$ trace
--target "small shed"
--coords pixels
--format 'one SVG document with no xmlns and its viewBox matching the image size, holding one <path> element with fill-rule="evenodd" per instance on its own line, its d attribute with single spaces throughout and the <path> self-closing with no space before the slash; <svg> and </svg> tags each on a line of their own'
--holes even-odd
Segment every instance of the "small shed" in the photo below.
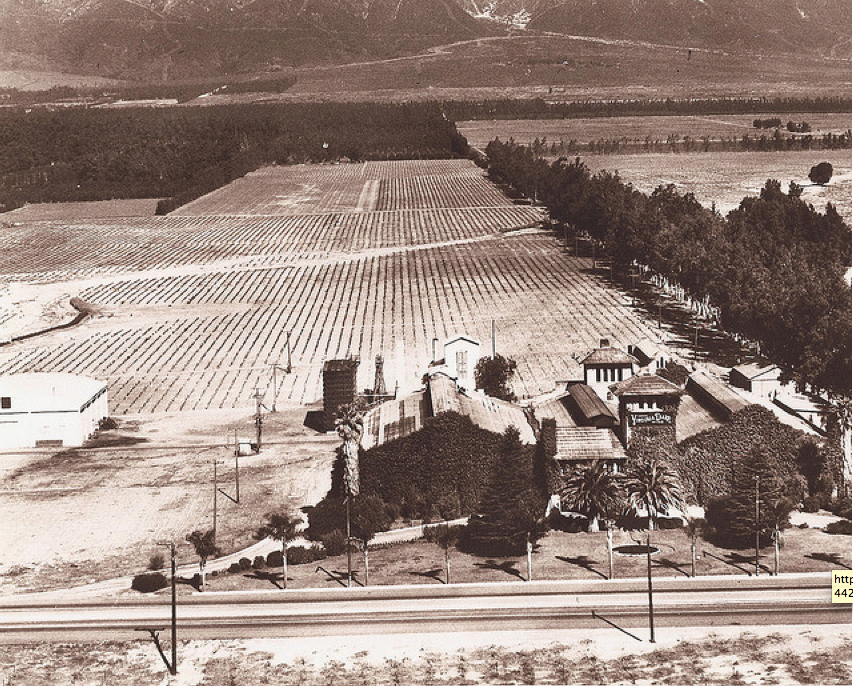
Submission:
<svg viewBox="0 0 853 686">
<path fill-rule="evenodd" d="M 101 381 L 68 373 L 54 372 L 32 372 L 0 376 L 0 449 L 11 450 L 22 448 L 55 447 L 73 447 L 82 445 L 96 430 L 101 419 L 109 416 L 107 383 Z"/>
<path fill-rule="evenodd" d="M 739 365 L 732 369 L 729 376 L 729 382 L 734 386 L 751 392 L 762 397 L 770 399 L 774 398 L 784 387 L 780 380 L 782 372 L 780 367 L 768 361 L 757 360 L 752 362 Z"/>
</svg>

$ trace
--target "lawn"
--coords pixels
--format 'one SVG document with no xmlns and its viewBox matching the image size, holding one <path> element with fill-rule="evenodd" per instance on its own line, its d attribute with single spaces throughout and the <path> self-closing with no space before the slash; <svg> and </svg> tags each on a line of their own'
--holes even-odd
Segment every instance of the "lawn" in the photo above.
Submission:
<svg viewBox="0 0 853 686">
<path fill-rule="evenodd" d="M 533 575 L 536 580 L 608 578 L 608 563 L 605 533 L 571 533 L 551 531 L 537 546 L 533 555 Z M 434 544 L 421 540 L 369 549 L 369 585 L 427 584 L 445 583 L 444 552 Z M 826 572 L 851 566 L 851 540 L 849 536 L 830 535 L 819 530 L 791 528 L 785 531 L 780 560 L 780 572 Z M 488 558 L 451 550 L 451 582 L 458 583 L 523 581 L 527 574 L 525 557 Z M 652 558 L 653 575 L 657 577 L 690 577 L 690 540 L 682 530 L 654 531 L 652 544 L 661 548 Z M 754 570 L 754 553 L 749 550 L 728 550 L 699 539 L 697 549 L 700 558 L 695 566 L 697 575 L 751 575 Z M 346 556 L 342 555 L 309 564 L 288 566 L 288 588 L 336 587 L 346 579 Z M 210 590 L 240 590 L 269 588 L 280 583 L 280 568 L 219 575 L 208 580 Z M 646 576 L 646 557 L 614 554 L 614 576 L 618 578 Z M 613 546 L 629 545 L 645 539 L 643 532 L 616 531 Z M 760 556 L 760 574 L 770 574 L 774 568 L 773 548 L 764 548 Z M 353 555 L 355 577 L 358 583 L 363 582 L 363 558 L 359 551 Z"/>
</svg>

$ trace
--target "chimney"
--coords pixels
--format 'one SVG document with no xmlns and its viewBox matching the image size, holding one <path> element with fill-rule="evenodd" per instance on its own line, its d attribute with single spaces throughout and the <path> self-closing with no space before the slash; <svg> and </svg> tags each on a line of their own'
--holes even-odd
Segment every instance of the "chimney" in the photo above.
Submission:
<svg viewBox="0 0 853 686">
<path fill-rule="evenodd" d="M 600 348 L 609 348 L 610 346 L 610 339 L 608 338 L 600 338 Z"/>
<path fill-rule="evenodd" d="M 432 342 L 432 362 L 436 362 L 438 358 L 437 359 L 438 339 L 433 337 Z"/>
</svg>

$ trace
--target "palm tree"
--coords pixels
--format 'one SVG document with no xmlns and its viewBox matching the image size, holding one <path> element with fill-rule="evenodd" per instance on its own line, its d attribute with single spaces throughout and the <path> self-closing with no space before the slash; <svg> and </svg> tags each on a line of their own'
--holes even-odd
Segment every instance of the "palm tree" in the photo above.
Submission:
<svg viewBox="0 0 853 686">
<path fill-rule="evenodd" d="M 650 633 L 650 642 L 655 642 L 653 612 L 651 564 L 651 530 L 656 516 L 667 513 L 670 508 L 683 509 L 683 500 L 676 475 L 664 461 L 654 458 L 644 458 L 637 461 L 628 471 L 625 478 L 625 488 L 630 506 L 639 514 L 645 511 L 647 518 L 647 567 Z"/>
<path fill-rule="evenodd" d="M 363 433 L 363 413 L 357 404 L 349 404 L 340 407 L 336 418 L 336 430 L 343 442 L 342 451 L 344 459 L 344 471 L 343 475 L 346 507 L 347 561 L 347 587 L 351 586 L 352 575 L 351 542 L 351 499 L 360 493 L 359 470 L 359 449 L 361 437 Z"/>
<path fill-rule="evenodd" d="M 287 512 L 272 512 L 265 515 L 267 521 L 256 531 L 255 538 L 259 540 L 270 538 L 280 542 L 282 555 L 283 584 L 281 589 L 286 590 L 287 586 L 287 543 L 297 538 L 297 527 L 300 522 L 298 518 L 293 517 Z"/>
<path fill-rule="evenodd" d="M 214 542 L 214 532 L 212 529 L 205 532 L 196 530 L 189 534 L 186 538 L 193 546 L 196 553 L 199 558 L 199 568 L 201 580 L 200 590 L 203 591 L 205 587 L 205 571 L 207 560 L 211 557 L 217 555 L 218 550 Z"/>
<path fill-rule="evenodd" d="M 559 492 L 568 508 L 586 515 L 589 522 L 587 531 L 594 532 L 600 531 L 599 521 L 608 519 L 621 506 L 624 498 L 618 475 L 607 468 L 606 463 L 596 460 L 590 464 L 577 467 Z"/>
<path fill-rule="evenodd" d="M 608 469 L 605 463 L 595 460 L 590 464 L 578 467 L 567 480 L 560 493 L 566 504 L 572 510 L 583 513 L 589 518 L 588 531 L 595 532 L 600 530 L 599 522 L 604 520 L 607 533 L 609 579 L 613 577 L 612 530 L 612 517 L 621 507 L 624 501 L 624 495 L 618 474 Z"/>
</svg>

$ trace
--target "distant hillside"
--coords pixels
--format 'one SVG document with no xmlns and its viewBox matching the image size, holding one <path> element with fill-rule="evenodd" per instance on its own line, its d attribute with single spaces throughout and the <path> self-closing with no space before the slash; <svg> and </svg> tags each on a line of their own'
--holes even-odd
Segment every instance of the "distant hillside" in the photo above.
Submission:
<svg viewBox="0 0 853 686">
<path fill-rule="evenodd" d="M 614 39 L 632 40 L 697 47 L 767 52 L 807 52 L 849 58 L 851 39 L 851 3 L 846 0 L 567 0 L 533 15 L 528 25 L 530 29 Z M 513 8 L 518 2 L 508 2 Z"/>
<path fill-rule="evenodd" d="M 0 0 L 0 70 L 49 70 L 145 81 L 181 80 L 277 72 L 296 67 L 372 61 L 414 54 L 436 46 L 492 35 L 535 33 L 559 33 L 613 40 L 703 48 L 733 53 L 850 58 L 851 3 L 846 0 L 59 0 Z M 501 64 L 473 62 L 448 67 L 449 73 L 462 77 L 471 70 L 505 67 L 512 57 L 495 58 Z M 612 46 L 628 54 L 627 44 Z"/>
<path fill-rule="evenodd" d="M 46 57 L 59 68 L 121 78 L 152 79 L 176 79 L 274 70 L 303 65 L 337 63 L 400 56 L 436 45 L 488 35 L 488 24 L 473 18 L 452 0 L 51 0 L 0 0 L 0 66 L 25 67 L 28 59 L 41 64 Z"/>
</svg>

